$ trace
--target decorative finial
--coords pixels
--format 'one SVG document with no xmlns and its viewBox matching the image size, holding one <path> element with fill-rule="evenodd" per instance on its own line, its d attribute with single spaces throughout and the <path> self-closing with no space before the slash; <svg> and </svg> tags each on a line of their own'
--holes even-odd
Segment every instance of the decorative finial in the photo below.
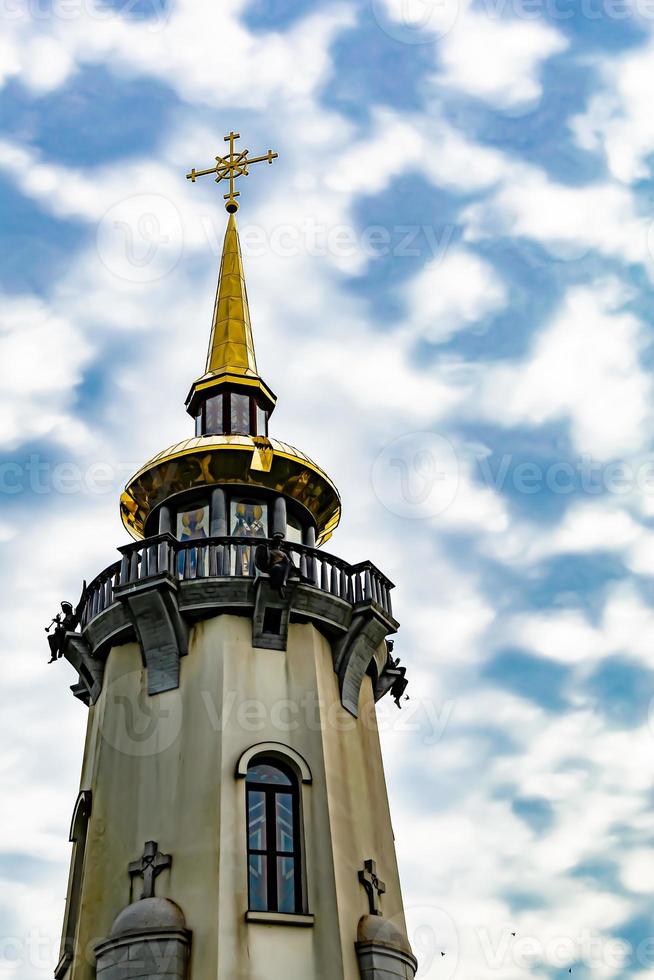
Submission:
<svg viewBox="0 0 654 980">
<path fill-rule="evenodd" d="M 386 888 L 385 883 L 378 878 L 376 862 L 370 859 L 364 862 L 364 869 L 359 871 L 358 875 L 359 879 L 367 894 L 369 903 L 370 914 L 377 916 L 381 915 L 380 897 L 385 894 Z"/>
<path fill-rule="evenodd" d="M 236 199 L 241 194 L 233 188 L 237 177 L 248 175 L 248 167 L 252 164 L 265 161 L 271 164 L 274 159 L 278 157 L 278 153 L 269 150 L 266 154 L 258 157 L 248 158 L 248 149 L 236 153 L 234 146 L 235 140 L 240 139 L 240 134 L 233 132 L 223 138 L 230 144 L 230 154 L 224 157 L 216 156 L 216 166 L 199 172 L 194 168 L 185 176 L 194 183 L 197 177 L 212 174 L 216 174 L 215 182 L 219 182 L 224 179 L 229 179 L 229 193 L 224 195 L 226 210 L 230 213 L 235 213 L 238 209 L 239 205 Z"/>
<path fill-rule="evenodd" d="M 154 841 L 149 841 L 145 843 L 143 855 L 139 860 L 130 863 L 128 870 L 131 878 L 138 877 L 143 878 L 143 885 L 141 899 L 151 898 L 155 896 L 155 879 L 163 870 L 169 868 L 173 862 L 171 856 L 159 852 L 158 843 Z"/>
</svg>

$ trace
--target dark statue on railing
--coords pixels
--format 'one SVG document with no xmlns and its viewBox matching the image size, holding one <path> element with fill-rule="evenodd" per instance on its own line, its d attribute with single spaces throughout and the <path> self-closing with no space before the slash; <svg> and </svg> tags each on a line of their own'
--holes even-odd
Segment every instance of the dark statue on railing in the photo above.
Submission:
<svg viewBox="0 0 654 980">
<path fill-rule="evenodd" d="M 78 613 L 69 602 L 63 601 L 61 604 L 61 612 L 54 617 L 49 625 L 45 628 L 45 632 L 49 634 L 48 639 L 51 655 L 49 663 L 53 662 L 62 657 L 64 651 L 66 634 L 75 630 L 79 623 L 79 617 Z M 49 630 L 53 630 L 52 634 Z"/>
<path fill-rule="evenodd" d="M 408 683 L 406 676 L 406 667 L 400 666 L 401 658 L 394 658 L 392 655 L 394 645 L 392 640 L 387 640 L 387 661 L 383 674 L 390 678 L 394 678 L 393 682 L 390 688 L 390 693 L 398 708 L 402 708 L 401 701 L 402 697 L 405 693 Z"/>
<path fill-rule="evenodd" d="M 271 545 L 261 544 L 257 546 L 254 557 L 255 567 L 261 572 L 268 574 L 272 588 L 278 591 L 281 598 L 285 598 L 285 590 L 289 577 L 295 568 L 290 555 L 282 548 L 283 534 L 274 534 Z"/>
</svg>

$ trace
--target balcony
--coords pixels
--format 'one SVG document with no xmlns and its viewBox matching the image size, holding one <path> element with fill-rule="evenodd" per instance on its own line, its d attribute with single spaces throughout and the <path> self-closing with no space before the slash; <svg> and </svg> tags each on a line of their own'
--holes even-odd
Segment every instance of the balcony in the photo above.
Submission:
<svg viewBox="0 0 654 980">
<path fill-rule="evenodd" d="M 384 695 L 398 678 L 383 640 L 398 629 L 391 606 L 392 582 L 369 561 L 351 565 L 341 559 L 317 549 L 287 541 L 282 546 L 293 562 L 287 585 L 282 591 L 275 589 L 267 574 L 255 566 L 256 549 L 273 545 L 269 538 L 221 537 L 180 541 L 166 532 L 119 548 L 121 558 L 101 572 L 84 590 L 77 612 L 81 632 L 66 633 L 64 656 L 76 668 L 80 680 L 71 690 L 87 705 L 93 704 L 101 694 L 105 662 L 112 647 L 135 640 L 140 644 L 148 681 L 148 694 L 155 695 L 180 686 L 180 660 L 188 651 L 188 630 L 196 622 L 222 614 L 248 616 L 252 622 L 252 647 L 285 651 L 290 622 L 312 622 L 330 641 L 343 706 L 356 717 L 361 684 L 366 673 L 372 676 L 376 698 Z"/>
<path fill-rule="evenodd" d="M 154 576 L 165 574 L 182 582 L 204 579 L 254 579 L 257 575 L 254 559 L 255 549 L 262 544 L 271 544 L 270 540 L 259 538 L 214 537 L 195 541 L 179 541 L 169 534 L 162 534 L 119 548 L 122 558 L 108 567 L 92 581 L 83 594 L 79 610 L 82 629 L 117 600 L 117 596 L 124 587 L 135 584 Z M 387 616 L 392 617 L 391 591 L 394 587 L 393 583 L 369 561 L 352 565 L 323 551 L 287 541 L 283 543 L 298 572 L 300 582 L 353 605 L 365 602 L 375 602 Z"/>
</svg>

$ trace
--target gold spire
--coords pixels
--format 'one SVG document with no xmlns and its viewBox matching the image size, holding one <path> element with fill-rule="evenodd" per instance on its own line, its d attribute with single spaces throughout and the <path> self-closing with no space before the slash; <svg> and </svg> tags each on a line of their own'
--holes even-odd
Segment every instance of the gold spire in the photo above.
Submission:
<svg viewBox="0 0 654 980">
<path fill-rule="evenodd" d="M 239 238 L 234 215 L 230 214 L 224 241 L 206 368 L 207 374 L 221 375 L 226 373 L 254 377 L 258 376 Z"/>
<path fill-rule="evenodd" d="M 276 398 L 258 374 L 241 251 L 234 214 L 238 208 L 237 198 L 240 194 L 233 188 L 236 177 L 248 175 L 248 165 L 264 161 L 271 163 L 278 155 L 270 151 L 264 156 L 248 158 L 248 151 L 235 152 L 234 141 L 240 135 L 233 132 L 224 138 L 230 143 L 230 153 L 225 157 L 216 157 L 216 166 L 204 171 L 193 170 L 186 176 L 194 182 L 199 175 L 216 174 L 216 181 L 229 180 L 229 193 L 224 196 L 229 217 L 223 247 L 205 374 L 195 382 L 187 400 L 187 410 L 194 416 L 200 401 L 208 394 L 208 390 L 228 384 L 257 389 L 269 413 L 274 409 Z"/>
</svg>

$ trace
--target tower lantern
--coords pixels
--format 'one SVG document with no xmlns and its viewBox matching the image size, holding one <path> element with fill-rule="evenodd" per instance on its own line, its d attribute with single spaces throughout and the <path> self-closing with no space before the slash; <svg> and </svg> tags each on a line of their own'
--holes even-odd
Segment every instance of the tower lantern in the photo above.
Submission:
<svg viewBox="0 0 654 980">
<path fill-rule="evenodd" d="M 136 473 L 121 496 L 121 518 L 135 541 L 119 548 L 119 557 L 86 586 L 76 610 L 58 622 L 49 644 L 54 657 L 63 655 L 78 673 L 72 691 L 88 708 L 88 727 L 80 790 L 71 825 L 73 852 L 56 980 L 343 980 L 413 979 L 417 965 L 407 940 L 374 704 L 389 692 L 399 705 L 407 682 L 388 638 L 398 630 L 391 607 L 392 582 L 368 560 L 352 565 L 321 549 L 340 521 L 340 497 L 329 476 L 303 452 L 267 434 L 276 398 L 258 372 L 235 213 L 238 207 L 235 181 L 254 163 L 275 160 L 276 153 L 250 158 L 233 147 L 238 134 L 229 134 L 230 153 L 209 170 L 189 172 L 190 180 L 209 173 L 229 182 L 227 223 L 205 372 L 192 385 L 186 408 L 195 420 L 195 435 L 159 453 Z"/>
</svg>

